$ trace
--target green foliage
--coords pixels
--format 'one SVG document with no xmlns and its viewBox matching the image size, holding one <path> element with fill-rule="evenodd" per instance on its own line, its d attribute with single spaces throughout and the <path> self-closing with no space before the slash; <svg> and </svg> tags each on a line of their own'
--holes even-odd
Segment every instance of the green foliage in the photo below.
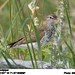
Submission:
<svg viewBox="0 0 75 75">
<path fill-rule="evenodd" d="M 33 16 L 33 15 L 30 10 L 29 11 L 28 5 L 30 2 L 30 0 L 9 0 L 9 1 L 5 7 L 4 7 L 0 13 L 0 57 L 5 59 L 10 68 L 12 68 L 12 66 L 8 59 L 8 58 L 12 60 L 16 66 L 16 62 L 15 64 L 14 59 L 31 60 L 33 67 L 34 68 L 38 68 L 37 62 L 38 60 L 47 62 L 51 63 L 51 65 L 56 67 L 59 68 L 75 68 L 75 58 L 74 47 L 72 42 L 73 40 L 73 36 L 74 32 L 72 28 L 71 18 L 70 11 L 71 13 L 70 4 L 72 9 L 75 5 L 74 0 L 62 0 L 64 4 L 63 6 L 65 10 L 64 15 L 65 13 L 66 18 L 64 22 L 65 22 L 65 26 L 63 30 L 63 33 L 62 34 L 58 34 L 58 36 L 57 38 L 59 39 L 58 37 L 61 36 L 60 40 L 57 45 L 58 46 L 53 46 L 53 43 L 52 42 L 48 45 L 42 48 L 41 49 L 40 42 L 39 34 L 33 21 L 34 21 L 32 16 Z M 41 25 L 43 20 L 44 20 L 46 16 L 50 14 L 54 14 L 57 11 L 58 7 L 60 4 L 57 4 L 58 1 L 61 1 L 59 0 L 55 0 L 55 2 L 51 0 L 36 0 L 35 6 L 39 6 L 39 10 L 37 11 L 36 9 L 34 16 L 37 16 L 39 20 L 39 26 Z M 23 49 L 17 48 L 19 49 L 13 49 L 7 50 L 6 46 L 8 45 L 6 44 L 13 42 L 22 37 L 22 36 L 26 38 L 25 39 L 27 44 L 27 49 Z M 33 47 L 31 36 L 31 32 L 28 28 L 28 24 L 32 26 L 31 30 L 35 33 L 36 38 L 38 45 L 39 49 L 40 50 L 36 51 L 35 50 Z M 29 38 L 31 43 L 32 51 L 31 51 L 29 47 L 27 37 L 27 33 L 29 36 Z M 0 5 L 2 5 L 4 1 L 5 0 L 0 0 Z M 63 49 L 63 44 L 66 47 L 64 48 Z M 67 29 L 66 27 L 68 27 L 68 31 Z M 35 62 L 35 63 L 33 62 L 34 60 Z M 60 61 L 60 63 L 57 62 Z M 67 64 L 68 62 L 69 66 Z M 69 29 L 69 34 L 68 32 Z M 59 18 L 59 15 L 58 16 Z"/>
</svg>

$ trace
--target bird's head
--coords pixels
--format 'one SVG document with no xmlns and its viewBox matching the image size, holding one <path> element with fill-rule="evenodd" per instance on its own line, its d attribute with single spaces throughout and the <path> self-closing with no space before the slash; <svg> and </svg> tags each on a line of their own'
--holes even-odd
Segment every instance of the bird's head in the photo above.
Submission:
<svg viewBox="0 0 75 75">
<path fill-rule="evenodd" d="M 56 26 L 59 22 L 59 20 L 57 16 L 55 15 L 49 15 L 45 18 L 47 19 L 43 22 L 43 25 L 45 29 L 45 30 L 49 30 L 53 27 L 54 27 L 55 24 Z"/>
<path fill-rule="evenodd" d="M 46 25 L 50 27 L 50 26 L 55 25 L 58 23 L 58 19 L 56 15 L 48 15 L 46 19 Z"/>
</svg>

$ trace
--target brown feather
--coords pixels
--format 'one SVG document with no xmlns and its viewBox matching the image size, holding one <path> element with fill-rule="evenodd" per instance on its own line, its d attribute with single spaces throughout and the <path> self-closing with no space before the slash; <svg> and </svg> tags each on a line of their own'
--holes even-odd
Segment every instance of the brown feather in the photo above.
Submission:
<svg viewBox="0 0 75 75">
<path fill-rule="evenodd" d="M 23 37 L 18 40 L 12 43 L 11 43 L 7 45 L 11 47 L 9 48 L 16 46 L 17 45 L 26 44 L 26 42 L 25 37 Z M 44 36 L 45 32 L 44 34 L 44 28 L 39 28 L 37 29 L 40 37 L 40 39 Z M 32 42 L 36 42 L 36 37 L 34 32 L 33 32 L 29 35 L 31 35 Z M 30 39 L 28 35 L 27 36 L 27 42 L 30 43 Z"/>
</svg>

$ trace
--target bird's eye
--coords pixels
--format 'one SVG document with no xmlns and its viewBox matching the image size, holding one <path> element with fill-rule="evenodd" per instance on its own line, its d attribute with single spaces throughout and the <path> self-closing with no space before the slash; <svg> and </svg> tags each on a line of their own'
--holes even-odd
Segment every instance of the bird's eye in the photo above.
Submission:
<svg viewBox="0 0 75 75">
<path fill-rule="evenodd" d="M 48 18 L 53 19 L 53 17 L 51 16 Z"/>
</svg>

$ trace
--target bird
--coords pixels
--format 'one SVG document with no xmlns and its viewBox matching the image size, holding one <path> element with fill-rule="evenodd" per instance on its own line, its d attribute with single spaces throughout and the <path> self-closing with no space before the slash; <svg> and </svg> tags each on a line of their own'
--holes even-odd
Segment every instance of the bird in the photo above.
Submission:
<svg viewBox="0 0 75 75">
<path fill-rule="evenodd" d="M 58 19 L 56 15 L 48 15 L 45 20 L 42 26 L 43 27 L 36 27 L 39 34 L 40 39 L 40 43 L 41 47 L 46 46 L 44 45 L 48 45 L 48 44 L 55 33 L 56 29 L 55 28 L 55 24 L 57 23 Z M 26 42 L 25 37 L 23 37 L 19 39 L 18 40 L 7 45 L 7 48 L 16 48 L 23 47 L 27 47 L 27 46 Z M 33 46 L 34 44 L 34 49 L 36 49 L 37 51 L 38 47 L 36 40 L 36 37 L 34 32 L 31 32 L 30 34 L 31 36 Z M 30 42 L 31 44 L 29 36 L 27 34 L 27 40 L 30 47 L 31 47 L 31 45 Z"/>
</svg>

